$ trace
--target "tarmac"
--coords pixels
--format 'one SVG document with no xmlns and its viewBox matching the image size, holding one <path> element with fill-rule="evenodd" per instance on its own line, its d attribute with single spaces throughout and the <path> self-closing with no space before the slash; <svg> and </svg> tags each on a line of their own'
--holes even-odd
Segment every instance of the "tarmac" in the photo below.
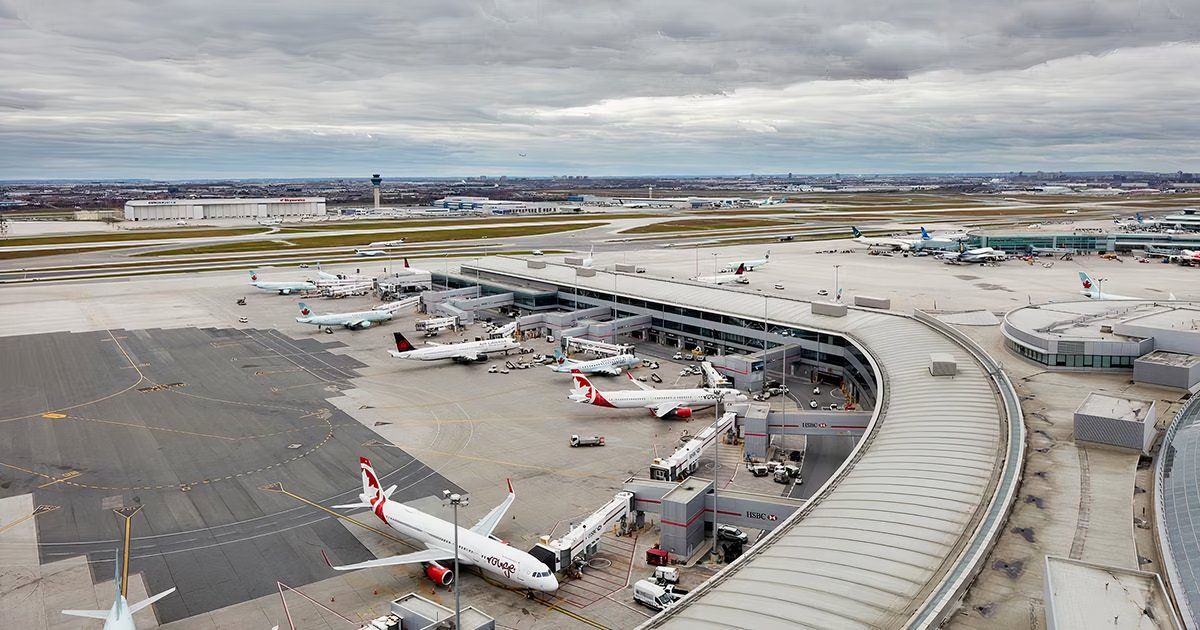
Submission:
<svg viewBox="0 0 1200 630">
<path fill-rule="evenodd" d="M 636 410 L 616 411 L 570 403 L 566 378 L 541 367 L 489 375 L 484 365 L 402 362 L 386 355 L 392 329 L 411 331 L 417 315 L 408 313 L 378 328 L 328 335 L 294 321 L 295 299 L 248 289 L 241 271 L 106 282 L 52 283 L 4 288 L 0 353 L 22 358 L 0 366 L 0 398 L 8 402 L 0 420 L 30 428 L 0 440 L 0 460 L 28 470 L 0 468 L 0 552 L 7 561 L 0 573 L 0 626 L 28 611 L 29 627 L 64 627 L 60 608 L 104 606 L 111 600 L 111 558 L 119 532 L 110 508 L 141 503 L 134 543 L 133 586 L 151 592 L 178 585 L 180 592 L 154 607 L 171 628 L 267 627 L 283 622 L 283 600 L 301 627 L 329 627 L 384 610 L 389 596 L 413 591 L 452 604 L 453 593 L 434 591 L 414 567 L 333 575 L 318 557 L 322 547 L 343 561 L 408 550 L 285 495 L 260 489 L 274 482 L 322 506 L 357 492 L 355 456 L 366 452 L 392 483 L 413 484 L 408 499 L 446 519 L 450 514 L 435 497 L 443 488 L 463 488 L 473 499 L 459 518 L 472 522 L 501 500 L 511 477 L 518 499 L 496 534 L 526 549 L 542 534 L 557 535 L 609 499 L 627 477 L 644 473 L 652 458 L 673 451 L 684 428 L 695 434 L 702 425 L 656 421 Z M 1023 491 L 1008 529 L 1032 527 L 1033 542 L 1021 532 L 1005 534 L 952 626 L 1035 627 L 1040 623 L 1041 555 L 1049 553 L 1087 560 L 1158 567 L 1143 531 L 1130 526 L 1138 503 L 1136 456 L 1076 447 L 1070 437 L 1070 413 L 1092 389 L 1160 400 L 1159 419 L 1169 418 L 1179 393 L 1128 384 L 1129 374 L 1049 373 L 1004 350 L 997 326 L 964 326 L 1009 370 L 1022 393 L 1033 438 Z M 818 299 L 817 290 L 835 293 L 834 264 L 845 301 L 861 294 L 891 298 L 894 310 L 987 311 L 998 314 L 1031 302 L 1079 299 L 1078 270 L 1104 276 L 1107 290 L 1126 295 L 1200 297 L 1195 269 L 1084 256 L 1047 266 L 1011 261 L 992 267 L 946 265 L 931 258 L 868 256 L 855 244 L 842 241 L 722 247 L 694 252 L 663 248 L 595 253 L 598 266 L 624 262 L 646 266 L 650 275 L 686 278 L 730 260 L 771 254 L 771 263 L 750 273 L 751 284 L 730 289 Z M 464 599 L 510 627 L 631 627 L 648 617 L 624 587 L 648 571 L 640 557 L 656 537 L 653 525 L 635 539 L 605 537 L 607 568 L 597 570 L 591 596 L 532 601 L 467 572 L 459 583 Z M 722 445 L 719 474 L 728 487 L 801 496 L 840 464 L 853 439 L 797 440 L 806 452 L 802 484 L 790 489 L 736 472 L 738 450 Z M 317 300 L 317 312 L 356 310 L 368 300 Z M 606 436 L 605 448 L 569 449 L 570 434 Z M 319 448 L 280 469 L 255 470 L 309 450 L 331 431 L 334 435 Z M 256 537 L 253 526 L 266 520 L 289 530 Z M 64 506 L 14 524 L 40 503 Z M 277 269 L 270 279 L 300 279 L 307 270 Z M 35 558 L 22 550 L 33 536 L 41 545 Z M 669 385 L 679 366 L 668 363 L 660 370 Z M 93 564 L 84 586 L 77 572 L 85 561 Z M 526 344 L 542 353 L 553 347 L 535 339 Z M 254 514 L 285 515 L 240 525 Z M 686 579 L 699 580 L 712 568 L 697 569 Z M 305 596 L 337 612 L 324 612 Z M 248 307 L 233 304 L 247 294 Z"/>
</svg>

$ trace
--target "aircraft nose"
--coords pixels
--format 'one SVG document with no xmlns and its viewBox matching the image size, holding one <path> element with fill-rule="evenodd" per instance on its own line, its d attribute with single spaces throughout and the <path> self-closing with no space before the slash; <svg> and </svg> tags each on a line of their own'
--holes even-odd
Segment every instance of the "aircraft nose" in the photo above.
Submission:
<svg viewBox="0 0 1200 630">
<path fill-rule="evenodd" d="M 552 574 L 548 577 L 543 579 L 542 587 L 541 590 L 547 592 L 553 592 L 559 589 L 559 584 L 557 578 Z"/>
</svg>

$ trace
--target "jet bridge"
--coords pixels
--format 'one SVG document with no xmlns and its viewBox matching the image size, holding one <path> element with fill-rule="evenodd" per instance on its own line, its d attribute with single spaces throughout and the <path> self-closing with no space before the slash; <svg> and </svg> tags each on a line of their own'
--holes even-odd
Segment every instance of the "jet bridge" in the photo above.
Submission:
<svg viewBox="0 0 1200 630">
<path fill-rule="evenodd" d="M 584 351 L 589 351 L 604 356 L 613 356 L 621 354 L 633 354 L 634 349 L 632 345 L 624 344 L 615 344 L 577 337 L 565 336 L 563 340 L 564 349 L 569 353 L 573 351 L 577 352 Z"/>
<path fill-rule="evenodd" d="M 562 538 L 552 540 L 546 535 L 529 553 L 549 566 L 552 571 L 558 572 L 570 567 L 577 559 L 590 557 L 597 552 L 601 536 L 615 523 L 620 523 L 623 530 L 629 526 L 629 518 L 632 507 L 634 495 L 630 492 L 623 491 L 617 493 L 608 503 L 571 528 Z"/>
<path fill-rule="evenodd" d="M 716 421 L 679 448 L 670 456 L 666 458 L 656 458 L 650 467 L 650 477 L 655 480 L 672 481 L 678 481 L 692 474 L 698 468 L 701 455 L 722 435 L 733 428 L 737 413 L 727 412 Z"/>
</svg>

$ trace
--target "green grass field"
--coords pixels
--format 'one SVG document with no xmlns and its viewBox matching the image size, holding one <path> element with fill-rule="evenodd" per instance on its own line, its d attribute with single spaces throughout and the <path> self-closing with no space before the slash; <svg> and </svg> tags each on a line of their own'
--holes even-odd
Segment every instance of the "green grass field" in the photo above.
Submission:
<svg viewBox="0 0 1200 630">
<path fill-rule="evenodd" d="M 623 234 L 652 234 L 691 231 L 726 230 L 730 229 L 763 227 L 780 227 L 788 225 L 788 221 L 751 218 L 723 218 L 721 219 L 689 219 L 669 221 L 630 228 L 621 232 Z"/>
<path fill-rule="evenodd" d="M 474 239 L 519 237 L 593 228 L 606 225 L 603 221 L 590 223 L 538 225 L 519 225 L 489 228 L 375 233 L 367 235 L 339 235 L 298 239 L 290 244 L 273 241 L 252 241 L 201 246 L 142 253 L 136 256 L 166 256 L 263 251 L 285 251 L 289 249 L 302 249 L 347 246 L 360 248 L 370 242 L 403 238 L 406 244 L 424 242 L 470 240 Z"/>
<path fill-rule="evenodd" d="M 122 246 L 109 246 L 107 247 L 75 248 L 47 249 L 41 250 L 28 250 L 0 252 L 0 260 L 8 260 L 61 255 L 81 253 L 106 251 L 118 249 L 122 249 Z"/>
</svg>

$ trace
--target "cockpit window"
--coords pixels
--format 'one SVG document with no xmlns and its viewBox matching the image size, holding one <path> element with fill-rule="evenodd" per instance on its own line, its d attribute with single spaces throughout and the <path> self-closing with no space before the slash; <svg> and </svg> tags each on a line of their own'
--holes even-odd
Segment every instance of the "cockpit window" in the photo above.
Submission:
<svg viewBox="0 0 1200 630">
<path fill-rule="evenodd" d="M 531 577 L 537 578 L 541 578 L 548 577 L 551 575 L 549 571 L 534 571 Z"/>
</svg>

